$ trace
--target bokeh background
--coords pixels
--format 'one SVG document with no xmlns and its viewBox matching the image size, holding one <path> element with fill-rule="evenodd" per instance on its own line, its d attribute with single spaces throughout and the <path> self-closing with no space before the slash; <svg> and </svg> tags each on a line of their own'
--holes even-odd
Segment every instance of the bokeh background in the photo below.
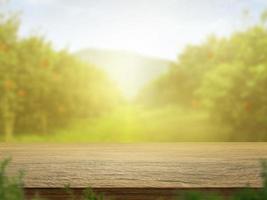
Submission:
<svg viewBox="0 0 267 200">
<path fill-rule="evenodd" d="M 0 142 L 41 142 L 63 143 L 114 142 L 157 142 L 202 141 L 267 141 L 267 2 L 263 0 L 228 0 L 224 1 L 214 0 L 196 1 L 171 0 L 169 1 L 155 0 L 138 1 L 102 0 L 55 1 L 47 0 L 0 1 Z"/>
</svg>

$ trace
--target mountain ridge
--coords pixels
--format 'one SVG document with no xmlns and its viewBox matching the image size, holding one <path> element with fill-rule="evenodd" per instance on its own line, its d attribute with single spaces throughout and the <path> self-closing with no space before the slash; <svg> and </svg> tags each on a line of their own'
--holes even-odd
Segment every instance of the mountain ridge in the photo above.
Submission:
<svg viewBox="0 0 267 200">
<path fill-rule="evenodd" d="M 88 62 L 106 71 L 109 76 L 116 82 L 126 96 L 135 96 L 141 88 L 145 86 L 148 82 L 158 77 L 162 74 L 167 72 L 172 62 L 171 60 L 163 59 L 150 56 L 146 56 L 141 54 L 130 51 L 103 49 L 86 48 L 75 53 L 78 57 L 84 61 Z"/>
</svg>

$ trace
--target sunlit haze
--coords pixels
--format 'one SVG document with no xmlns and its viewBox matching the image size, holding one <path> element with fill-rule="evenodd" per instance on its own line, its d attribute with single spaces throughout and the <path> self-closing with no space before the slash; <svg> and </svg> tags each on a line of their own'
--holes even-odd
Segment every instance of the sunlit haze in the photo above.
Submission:
<svg viewBox="0 0 267 200">
<path fill-rule="evenodd" d="M 0 0 L 0 142 L 46 142 L 50 143 L 123 142 L 218 142 L 255 141 L 260 142 L 267 141 L 267 28 L 267 0 Z"/>
<path fill-rule="evenodd" d="M 244 26 L 254 23 L 263 9 L 267 6 L 267 1 L 263 0 L 215 0 L 211 1 L 205 0 L 134 0 L 130 1 L 120 0 L 21 0 L 11 0 L 9 4 L 9 9 L 21 11 L 21 19 L 22 23 L 20 33 L 23 37 L 32 34 L 40 34 L 51 40 L 56 49 L 67 48 L 74 53 L 84 49 L 91 48 L 136 52 L 142 55 L 174 60 L 187 44 L 192 43 L 201 43 L 210 34 L 215 34 L 221 36 L 226 36 Z M 116 81 L 126 96 L 133 96 L 149 81 L 156 77 L 149 74 L 144 78 L 142 70 L 139 70 L 132 62 L 131 64 L 112 69 L 104 66 L 107 70 L 110 77 Z M 249 19 L 245 20 L 241 20 L 242 16 L 242 12 L 247 9 L 251 10 Z M 163 68 L 152 74 L 157 75 L 166 70 Z"/>
<path fill-rule="evenodd" d="M 22 20 L 21 35 L 27 35 L 33 32 L 43 34 L 54 43 L 57 48 L 62 48 L 67 47 L 74 51 L 91 47 L 136 51 L 142 54 L 166 58 L 171 59 L 175 59 L 177 55 L 187 43 L 199 43 L 205 38 L 207 34 L 214 33 L 221 35 L 226 35 L 235 30 L 241 26 L 240 21 L 242 10 L 246 9 L 250 9 L 252 20 L 258 17 L 260 11 L 267 6 L 267 1 L 263 0 L 215 0 L 211 1 L 205 0 L 126 0 L 24 0 L 10 0 L 10 8 L 22 11 Z"/>
</svg>

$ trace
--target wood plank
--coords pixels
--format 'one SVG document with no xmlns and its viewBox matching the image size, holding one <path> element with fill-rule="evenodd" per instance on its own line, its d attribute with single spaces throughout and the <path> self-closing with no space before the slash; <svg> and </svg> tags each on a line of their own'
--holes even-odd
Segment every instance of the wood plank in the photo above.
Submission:
<svg viewBox="0 0 267 200">
<path fill-rule="evenodd" d="M 26 174 L 24 179 L 26 188 L 60 188 L 69 182 L 73 188 L 81 188 L 89 186 L 95 188 L 194 188 L 216 188 L 243 187 L 249 184 L 254 187 L 261 187 L 260 170 L 260 159 L 267 159 L 267 143 L 164 143 L 162 144 L 80 144 L 75 145 L 51 144 L 16 144 L 10 145 L 4 144 L 0 144 L 0 159 L 11 155 L 13 160 L 8 170 L 8 175 L 14 175 L 20 169 L 24 170 Z"/>
</svg>

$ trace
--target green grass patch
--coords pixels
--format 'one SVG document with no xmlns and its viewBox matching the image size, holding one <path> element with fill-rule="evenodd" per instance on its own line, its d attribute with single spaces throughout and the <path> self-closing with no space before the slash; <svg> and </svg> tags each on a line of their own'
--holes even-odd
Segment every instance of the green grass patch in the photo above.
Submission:
<svg viewBox="0 0 267 200">
<path fill-rule="evenodd" d="M 90 118 L 75 120 L 63 129 L 59 129 L 49 134 L 21 134 L 16 136 L 13 141 L 25 143 L 31 142 L 36 143 L 40 142 L 67 143 L 110 142 L 117 142 L 121 143 L 134 142 L 170 142 L 193 141 L 222 141 L 224 135 L 216 134 L 219 129 L 209 122 L 208 116 L 204 111 L 198 110 L 187 110 L 172 106 L 165 107 L 157 109 L 146 109 L 136 106 L 124 106 L 114 111 L 97 118 Z"/>
</svg>

